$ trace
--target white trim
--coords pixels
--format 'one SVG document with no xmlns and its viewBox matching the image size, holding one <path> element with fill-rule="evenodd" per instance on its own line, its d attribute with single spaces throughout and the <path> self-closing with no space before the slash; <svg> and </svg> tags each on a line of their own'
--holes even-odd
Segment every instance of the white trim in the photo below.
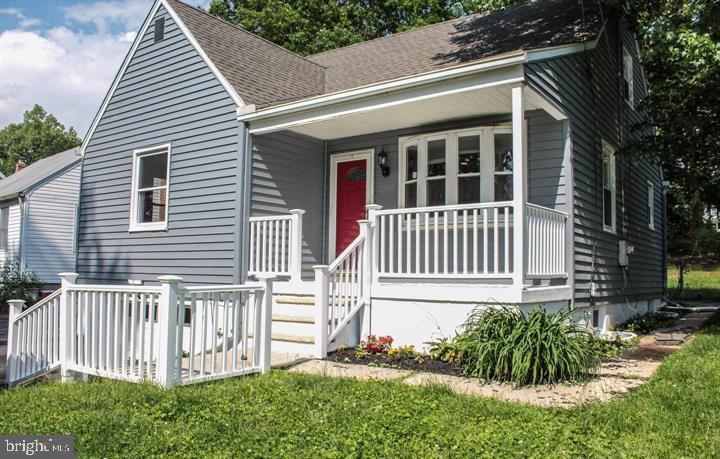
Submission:
<svg viewBox="0 0 720 459">
<path fill-rule="evenodd" d="M 616 234 L 617 222 L 617 210 L 616 167 L 616 150 L 609 143 L 602 139 L 601 173 L 602 189 L 601 195 L 602 201 L 601 217 L 604 231 L 614 234 Z M 609 184 L 612 197 L 611 208 L 612 225 L 605 225 L 605 180 L 604 176 L 605 170 L 604 163 L 606 154 L 609 154 L 610 163 L 609 168 L 610 177 L 609 178 Z"/>
<path fill-rule="evenodd" d="M 647 182 L 647 190 L 648 194 L 647 199 L 648 221 L 648 229 L 655 230 L 655 195 L 654 190 L 655 186 L 649 179 Z"/>
<path fill-rule="evenodd" d="M 236 104 L 239 107 L 245 105 L 241 98 L 212 62 L 203 50 L 173 9 L 166 0 L 156 0 L 153 6 L 147 16 L 135 39 L 111 85 L 84 138 L 80 148 L 81 155 L 84 155 L 85 150 L 109 104 L 115 92 L 150 25 L 154 22 L 154 19 L 160 7 L 163 6 L 190 43 L 202 58 Z"/>
<path fill-rule="evenodd" d="M 597 39 L 586 42 L 554 46 L 527 51 L 527 62 L 532 62 L 550 59 L 576 53 L 583 52 L 589 50 L 595 49 L 597 43 Z"/>
<path fill-rule="evenodd" d="M 366 159 L 366 205 L 373 203 L 374 191 L 374 170 L 375 148 L 334 154 L 330 155 L 330 185 L 328 231 L 328 248 L 329 260 L 334 260 L 337 254 L 335 252 L 336 231 L 337 205 L 337 167 L 339 163 L 362 159 Z"/>
<path fill-rule="evenodd" d="M 170 176 L 171 154 L 171 143 L 133 150 L 131 186 L 131 196 L 129 222 L 128 232 L 153 231 L 163 231 L 167 230 L 170 196 Z M 139 171 L 138 164 L 140 158 L 157 154 L 167 154 L 166 185 L 158 188 L 165 188 L 165 217 L 163 222 L 138 223 L 138 207 L 137 196 L 139 192 L 138 185 L 138 175 Z"/>
</svg>

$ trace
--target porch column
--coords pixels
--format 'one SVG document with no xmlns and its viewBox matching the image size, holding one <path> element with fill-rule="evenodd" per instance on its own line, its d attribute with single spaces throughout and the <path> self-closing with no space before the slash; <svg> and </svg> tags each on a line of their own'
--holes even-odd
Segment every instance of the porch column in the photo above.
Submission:
<svg viewBox="0 0 720 459">
<path fill-rule="evenodd" d="M 524 284 L 525 276 L 525 252 L 526 248 L 525 237 L 525 205 L 527 201 L 527 159 L 526 126 L 524 111 L 523 85 L 512 87 L 512 131 L 513 153 L 513 272 L 513 285 L 520 287 Z"/>
<path fill-rule="evenodd" d="M 305 210 L 301 209 L 291 209 L 289 212 L 292 216 L 289 250 L 289 262 L 290 280 L 294 283 L 300 283 L 302 279 L 302 221 Z"/>
</svg>

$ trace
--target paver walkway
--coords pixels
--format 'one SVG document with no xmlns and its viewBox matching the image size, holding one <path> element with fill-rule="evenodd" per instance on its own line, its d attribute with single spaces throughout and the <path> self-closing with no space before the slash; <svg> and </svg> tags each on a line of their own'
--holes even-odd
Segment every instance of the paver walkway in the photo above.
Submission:
<svg viewBox="0 0 720 459">
<path fill-rule="evenodd" d="M 370 367 L 363 365 L 339 363 L 325 360 L 311 360 L 292 366 L 289 371 L 333 377 L 349 377 L 358 379 L 393 380 L 412 385 L 438 384 L 460 394 L 491 397 L 514 402 L 527 403 L 540 406 L 571 407 L 593 401 L 608 401 L 619 395 L 636 389 L 645 383 L 654 373 L 667 355 L 679 349 L 715 312 L 693 312 L 685 316 L 672 327 L 658 331 L 642 338 L 638 346 L 620 357 L 604 361 L 595 378 L 584 383 L 529 386 L 517 388 L 511 384 L 499 383 L 484 383 L 476 379 L 454 376 L 386 368 Z"/>
</svg>

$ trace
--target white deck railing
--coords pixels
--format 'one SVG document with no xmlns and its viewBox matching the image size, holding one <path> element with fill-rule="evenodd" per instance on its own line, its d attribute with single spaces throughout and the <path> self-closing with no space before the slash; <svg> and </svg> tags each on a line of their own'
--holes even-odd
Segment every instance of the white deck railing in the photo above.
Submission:
<svg viewBox="0 0 720 459">
<path fill-rule="evenodd" d="M 76 285 L 76 273 L 62 273 L 62 288 L 51 296 L 24 312 L 20 312 L 24 302 L 15 300 L 11 302 L 7 381 L 9 385 L 16 384 L 59 366 L 64 379 L 71 378 L 73 373 L 131 381 L 152 381 L 166 387 L 268 370 L 270 366 L 270 330 L 272 307 L 272 277 L 255 284 L 201 287 L 184 287 L 177 276 L 161 276 L 159 286 Z"/>
<path fill-rule="evenodd" d="M 291 278 L 292 280 L 299 281 L 301 277 L 302 237 L 302 217 L 304 210 L 292 209 L 290 215 L 250 217 L 249 222 L 249 261 L 248 272 L 250 276 L 263 275 L 272 275 Z"/>
<path fill-rule="evenodd" d="M 565 229 L 567 217 L 566 213 L 528 203 L 526 216 L 527 222 L 526 244 L 527 262 L 527 275 L 537 277 L 561 277 L 567 275 L 565 264 L 566 251 L 565 246 Z"/>
<path fill-rule="evenodd" d="M 513 272 L 513 209 L 511 201 L 474 204 L 402 209 L 381 210 L 377 212 L 377 220 L 375 224 L 375 240 L 378 246 L 376 265 L 379 277 L 443 278 L 464 277 L 480 278 L 487 277 L 510 277 Z"/>
<path fill-rule="evenodd" d="M 22 312 L 25 302 L 21 300 L 10 300 L 9 321 L 7 343 L 6 378 L 7 382 L 21 382 L 56 368 L 60 361 L 60 339 L 58 331 L 60 316 L 60 291 L 57 291 Z"/>
</svg>

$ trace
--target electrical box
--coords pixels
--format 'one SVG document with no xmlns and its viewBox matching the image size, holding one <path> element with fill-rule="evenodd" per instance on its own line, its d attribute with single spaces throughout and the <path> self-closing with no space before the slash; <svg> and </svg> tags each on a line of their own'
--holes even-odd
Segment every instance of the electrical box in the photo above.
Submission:
<svg viewBox="0 0 720 459">
<path fill-rule="evenodd" d="M 618 247 L 618 263 L 620 266 L 627 267 L 629 263 L 629 255 L 634 252 L 634 246 L 628 244 L 626 240 L 620 240 Z"/>
</svg>

